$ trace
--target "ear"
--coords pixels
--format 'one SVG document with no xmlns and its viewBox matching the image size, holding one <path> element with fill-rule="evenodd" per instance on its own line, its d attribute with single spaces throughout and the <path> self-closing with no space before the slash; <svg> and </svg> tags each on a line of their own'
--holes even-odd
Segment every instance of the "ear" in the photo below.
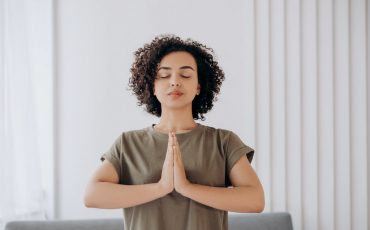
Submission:
<svg viewBox="0 0 370 230">
<path fill-rule="evenodd" d="M 197 95 L 201 94 L 200 93 L 200 87 L 201 89 L 200 84 L 198 84 L 197 89 Z"/>
</svg>

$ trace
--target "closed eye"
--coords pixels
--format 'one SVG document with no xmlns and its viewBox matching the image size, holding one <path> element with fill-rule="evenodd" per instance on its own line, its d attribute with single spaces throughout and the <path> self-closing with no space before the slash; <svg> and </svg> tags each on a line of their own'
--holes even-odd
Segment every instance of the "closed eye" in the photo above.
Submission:
<svg viewBox="0 0 370 230">
<path fill-rule="evenodd" d="M 157 77 L 161 78 L 169 78 L 171 76 L 169 75 L 161 75 Z"/>
<path fill-rule="evenodd" d="M 186 78 L 190 78 L 192 76 L 186 75 L 181 75 L 181 77 Z"/>
</svg>

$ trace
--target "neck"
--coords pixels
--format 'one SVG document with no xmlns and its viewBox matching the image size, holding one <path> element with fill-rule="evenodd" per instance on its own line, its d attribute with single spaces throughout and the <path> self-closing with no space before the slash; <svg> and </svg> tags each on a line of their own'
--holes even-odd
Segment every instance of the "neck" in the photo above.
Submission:
<svg viewBox="0 0 370 230">
<path fill-rule="evenodd" d="M 193 119 L 191 110 L 186 112 L 182 110 L 173 110 L 169 111 L 164 109 L 163 111 L 162 109 L 162 114 L 159 123 L 154 127 L 159 131 L 165 133 L 171 132 L 180 133 L 187 132 L 196 127 L 197 125 L 195 121 Z"/>
</svg>

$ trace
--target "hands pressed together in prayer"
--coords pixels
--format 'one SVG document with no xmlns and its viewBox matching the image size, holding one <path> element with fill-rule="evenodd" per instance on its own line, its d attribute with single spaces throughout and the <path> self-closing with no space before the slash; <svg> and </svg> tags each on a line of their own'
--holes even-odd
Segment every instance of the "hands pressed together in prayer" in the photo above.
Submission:
<svg viewBox="0 0 370 230">
<path fill-rule="evenodd" d="M 164 189 L 167 193 L 171 193 L 175 189 L 178 193 L 182 194 L 183 190 L 191 183 L 187 180 L 186 176 L 179 145 L 175 134 L 172 131 L 169 135 L 168 145 L 166 155 L 163 166 L 162 171 L 161 178 L 159 183 Z"/>
</svg>

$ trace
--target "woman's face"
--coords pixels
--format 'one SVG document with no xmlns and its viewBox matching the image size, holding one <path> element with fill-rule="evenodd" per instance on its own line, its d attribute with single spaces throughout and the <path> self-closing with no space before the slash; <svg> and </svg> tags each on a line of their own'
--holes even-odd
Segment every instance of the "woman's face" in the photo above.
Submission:
<svg viewBox="0 0 370 230">
<path fill-rule="evenodd" d="M 200 87 L 198 82 L 197 67 L 196 62 L 193 56 L 187 52 L 181 51 L 170 53 L 164 56 L 158 66 L 156 78 L 154 82 L 154 93 L 158 100 L 160 101 L 162 108 L 165 107 L 175 109 L 191 108 L 194 97 L 199 93 Z"/>
</svg>

